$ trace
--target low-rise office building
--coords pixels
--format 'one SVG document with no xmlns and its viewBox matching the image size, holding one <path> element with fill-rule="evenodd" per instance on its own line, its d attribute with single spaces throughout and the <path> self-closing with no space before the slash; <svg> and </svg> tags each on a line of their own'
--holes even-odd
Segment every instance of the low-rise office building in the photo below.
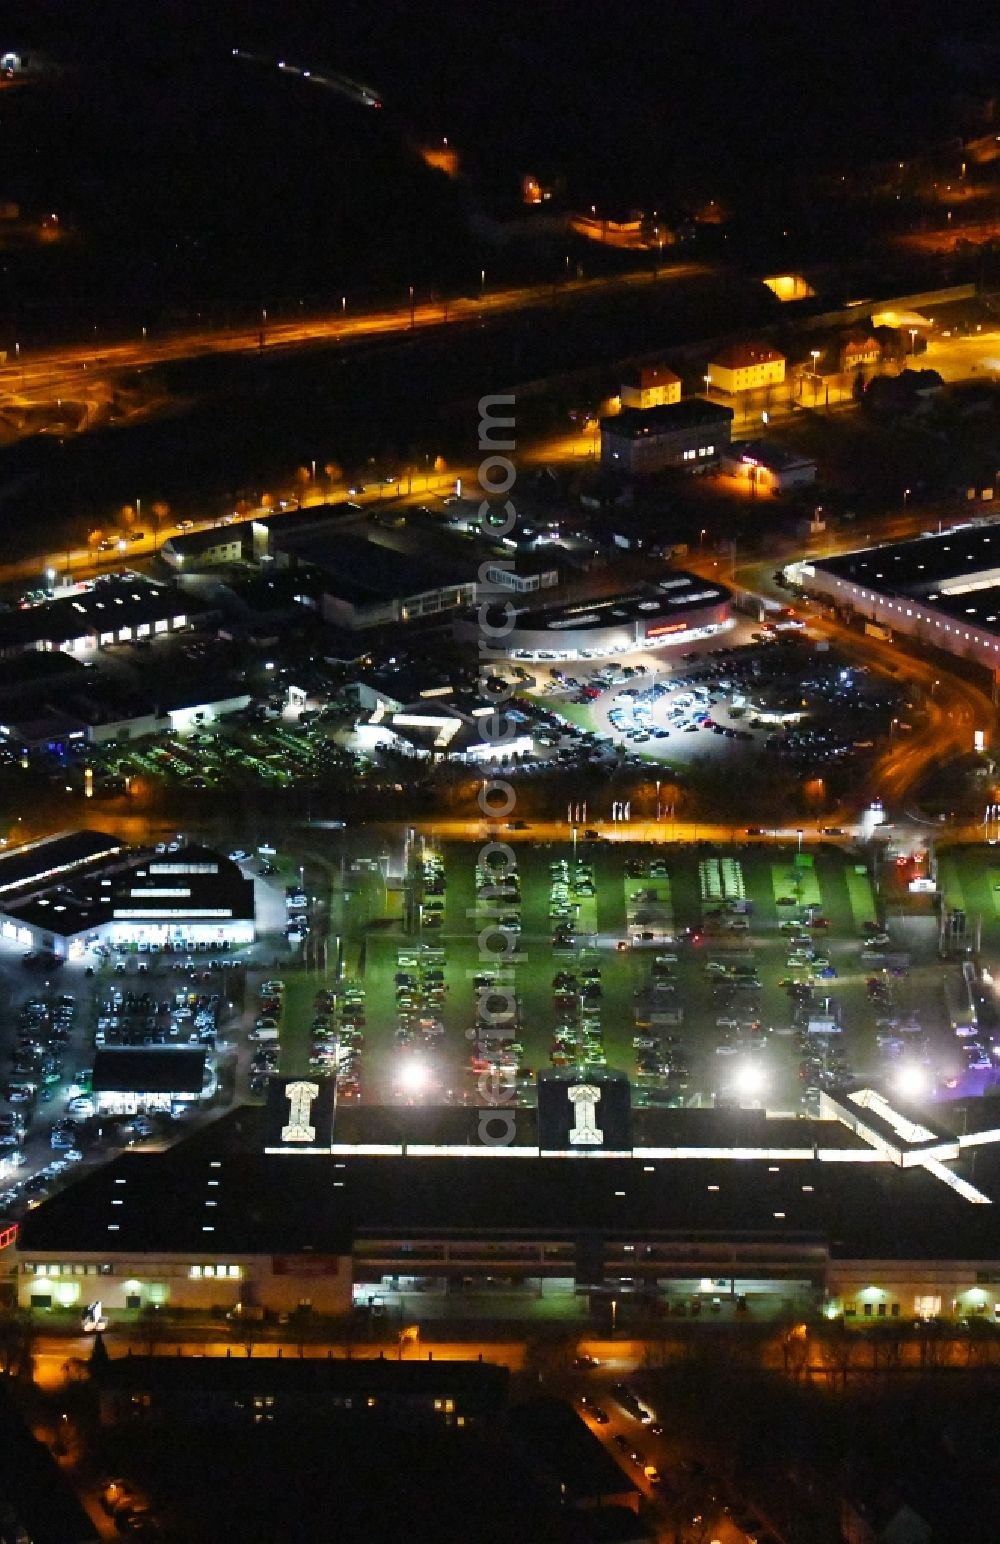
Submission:
<svg viewBox="0 0 1000 1544">
<path fill-rule="evenodd" d="M 169 1113 L 179 1105 L 189 1104 L 211 1096 L 215 1088 L 214 1074 L 207 1065 L 207 1053 L 204 1047 L 171 1045 L 153 1047 L 107 1046 L 96 1049 L 91 1084 L 98 1114 L 114 1116 L 158 1113 Z"/>
<path fill-rule="evenodd" d="M 173 534 L 164 541 L 160 549 L 162 556 L 171 566 L 180 571 L 233 564 L 243 561 L 252 549 L 252 526 L 249 521 L 205 530 Z"/>
<path fill-rule="evenodd" d="M 461 1428 L 499 1419 L 507 1405 L 508 1368 L 478 1360 L 402 1360 L 384 1358 L 283 1357 L 279 1348 L 277 1356 L 260 1358 L 127 1355 L 94 1359 L 91 1365 L 103 1426 L 137 1422 L 155 1427 L 204 1426 L 236 1428 L 364 1422 L 376 1436 L 379 1426 L 412 1429 L 430 1426 Z"/>
<path fill-rule="evenodd" d="M 746 483 L 754 493 L 775 494 L 814 484 L 817 476 L 817 466 L 814 460 L 784 446 L 769 440 L 743 440 L 733 442 L 722 449 L 720 460 L 720 470 Z"/>
<path fill-rule="evenodd" d="M 628 476 L 640 476 L 673 468 L 693 472 L 704 471 L 716 465 L 723 446 L 729 441 L 734 413 L 731 408 L 696 397 L 645 410 L 625 409 L 616 416 L 601 419 L 601 461 L 604 469 Z"/>
</svg>

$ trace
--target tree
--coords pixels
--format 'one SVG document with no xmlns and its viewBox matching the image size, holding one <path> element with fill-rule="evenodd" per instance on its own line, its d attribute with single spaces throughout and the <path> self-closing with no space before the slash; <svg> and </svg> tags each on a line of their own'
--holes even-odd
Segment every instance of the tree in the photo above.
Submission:
<svg viewBox="0 0 1000 1544">
<path fill-rule="evenodd" d="M 846 1388 L 850 1370 L 854 1360 L 856 1340 L 854 1335 L 842 1318 L 831 1321 L 822 1336 L 821 1345 L 824 1361 L 827 1367 L 831 1381 L 835 1387 L 838 1379 L 842 1388 Z"/>
<path fill-rule="evenodd" d="M 140 1315 L 140 1322 L 143 1328 L 146 1345 L 146 1352 L 149 1357 L 154 1357 L 158 1337 L 157 1332 L 157 1325 L 159 1317 L 159 1309 L 157 1304 L 147 1303 L 142 1307 Z"/>
<path fill-rule="evenodd" d="M 781 1345 L 784 1372 L 795 1382 L 799 1381 L 808 1367 L 810 1350 L 807 1326 L 803 1323 L 794 1324 L 783 1336 Z"/>
<path fill-rule="evenodd" d="M 970 1317 L 965 1326 L 965 1346 L 967 1366 L 986 1366 L 991 1362 L 993 1348 L 997 1341 L 997 1327 L 980 1314 Z"/>
</svg>

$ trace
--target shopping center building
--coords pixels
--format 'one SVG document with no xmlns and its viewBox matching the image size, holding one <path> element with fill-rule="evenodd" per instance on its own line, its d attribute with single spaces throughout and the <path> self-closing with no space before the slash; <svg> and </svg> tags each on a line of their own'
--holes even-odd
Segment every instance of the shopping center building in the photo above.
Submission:
<svg viewBox="0 0 1000 1544">
<path fill-rule="evenodd" d="M 1000 1241 L 992 1202 L 1000 1193 L 1000 1164 L 988 1101 L 971 1101 L 957 1122 L 963 1136 L 894 1108 L 873 1089 L 844 1089 L 817 1119 L 768 1116 L 763 1110 L 632 1110 L 625 1076 L 593 1070 L 544 1075 L 537 1109 L 493 1112 L 467 1108 L 335 1107 L 328 1079 L 274 1079 L 268 1108 L 240 1108 L 165 1152 L 130 1151 L 29 1211 L 0 1257 L 8 1297 L 39 1311 L 101 1300 L 106 1315 L 157 1306 L 228 1312 L 240 1304 L 279 1314 L 303 1307 L 330 1314 L 389 1302 L 412 1314 L 424 1304 L 489 1297 L 515 1318 L 546 1298 L 553 1314 L 634 1298 L 648 1311 L 685 1314 L 739 1307 L 752 1315 L 842 1313 L 848 1322 L 931 1315 L 1000 1318 Z M 971 1148 L 978 1149 L 974 1185 L 966 1170 Z"/>
</svg>

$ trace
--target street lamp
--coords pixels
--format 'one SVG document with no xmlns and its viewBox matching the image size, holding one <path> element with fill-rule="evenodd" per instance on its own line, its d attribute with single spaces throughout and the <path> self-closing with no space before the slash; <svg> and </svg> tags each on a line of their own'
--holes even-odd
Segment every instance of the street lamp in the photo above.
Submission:
<svg viewBox="0 0 1000 1544">
<path fill-rule="evenodd" d="M 911 354 L 915 353 L 915 339 L 917 332 L 917 328 L 913 327 L 908 328 L 911 339 Z"/>
<path fill-rule="evenodd" d="M 703 378 L 706 388 L 706 390 L 710 390 L 712 382 L 711 378 L 710 373 L 706 373 Z"/>
<path fill-rule="evenodd" d="M 702 528 L 700 531 L 699 544 L 699 549 L 702 550 L 703 548 L 704 538 L 706 534 L 706 528 Z"/>
<path fill-rule="evenodd" d="M 817 374 L 817 364 L 820 353 L 818 349 L 809 350 L 813 363 L 813 374 Z"/>
<path fill-rule="evenodd" d="M 613 1298 L 610 1300 L 611 1312 L 611 1335 L 614 1336 L 616 1330 L 617 1310 L 617 1299 Z"/>
<path fill-rule="evenodd" d="M 797 828 L 797 834 L 798 852 L 801 853 L 804 833 L 803 828 Z"/>
<path fill-rule="evenodd" d="M 904 511 L 908 506 L 908 500 L 912 490 L 906 487 L 903 491 L 903 505 Z"/>
</svg>

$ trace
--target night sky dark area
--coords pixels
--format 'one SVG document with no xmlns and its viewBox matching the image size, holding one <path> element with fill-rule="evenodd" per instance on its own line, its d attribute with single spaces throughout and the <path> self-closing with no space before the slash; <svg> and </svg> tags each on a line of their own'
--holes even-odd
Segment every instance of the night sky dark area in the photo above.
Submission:
<svg viewBox="0 0 1000 1544">
<path fill-rule="evenodd" d="M 984 68 L 999 34 L 995 7 L 922 3 L 826 5 L 768 3 L 470 4 L 465 0 L 243 0 L 113 0 L 102 4 L 47 1 L 7 15 L 15 45 L 40 47 L 73 69 L 50 89 L 8 95 L 0 105 L 0 195 L 34 210 L 50 204 L 80 235 L 75 245 L 6 263 L 0 307 L 27 305 L 35 294 L 83 305 L 255 304 L 406 284 L 459 286 L 477 272 L 483 255 L 464 218 L 471 192 L 495 208 L 514 198 L 523 172 L 561 176 L 571 203 L 685 212 L 712 195 L 761 222 L 790 219 L 806 238 L 815 171 L 901 150 L 947 133 L 958 82 L 947 49 L 957 40 L 983 49 Z M 381 90 L 386 110 L 372 113 L 300 81 L 232 60 L 233 46 L 353 75 Z M 411 150 L 415 140 L 445 134 L 462 149 L 469 180 L 461 188 L 425 168 Z"/>
</svg>

